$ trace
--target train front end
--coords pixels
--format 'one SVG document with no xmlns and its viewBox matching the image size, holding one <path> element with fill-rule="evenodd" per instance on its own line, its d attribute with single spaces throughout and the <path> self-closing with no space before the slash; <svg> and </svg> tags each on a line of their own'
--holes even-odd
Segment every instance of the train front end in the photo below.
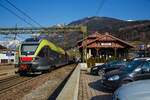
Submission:
<svg viewBox="0 0 150 100">
<path fill-rule="evenodd" d="M 40 39 L 34 38 L 30 38 L 26 40 L 20 45 L 19 50 L 19 62 L 18 66 L 19 66 L 18 72 L 20 75 L 24 75 L 28 73 L 31 73 L 35 71 L 39 63 L 38 60 L 38 58 L 34 56 L 37 49 L 40 43 Z"/>
</svg>

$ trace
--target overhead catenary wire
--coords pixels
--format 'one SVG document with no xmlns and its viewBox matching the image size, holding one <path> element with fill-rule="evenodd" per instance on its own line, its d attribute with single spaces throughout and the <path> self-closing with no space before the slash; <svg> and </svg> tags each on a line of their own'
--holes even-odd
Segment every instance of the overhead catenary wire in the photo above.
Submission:
<svg viewBox="0 0 150 100">
<path fill-rule="evenodd" d="M 106 0 L 101 0 L 101 2 L 97 10 L 96 11 L 96 17 L 98 15 L 102 8 Z"/>
<path fill-rule="evenodd" d="M 18 15 L 10 9 L 6 7 L 2 4 L 0 3 L 1 8 L 2 7 L 17 17 L 21 20 L 25 22 L 27 24 L 33 27 L 34 27 L 34 25 L 26 21 L 25 19 Z"/>
<path fill-rule="evenodd" d="M 10 4 L 10 5 L 16 9 L 21 13 L 28 18 L 33 22 L 41 27 L 43 26 L 37 22 L 37 21 L 32 18 L 26 13 L 24 11 L 17 7 L 8 0 L 5 0 L 6 2 Z"/>
</svg>

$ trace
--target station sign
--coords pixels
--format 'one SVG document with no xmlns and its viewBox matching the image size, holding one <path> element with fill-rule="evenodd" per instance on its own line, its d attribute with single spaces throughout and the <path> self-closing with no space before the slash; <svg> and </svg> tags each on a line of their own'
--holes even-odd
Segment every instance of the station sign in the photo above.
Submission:
<svg viewBox="0 0 150 100">
<path fill-rule="evenodd" d="M 111 46 L 113 44 L 111 43 L 101 43 L 102 46 Z"/>
</svg>

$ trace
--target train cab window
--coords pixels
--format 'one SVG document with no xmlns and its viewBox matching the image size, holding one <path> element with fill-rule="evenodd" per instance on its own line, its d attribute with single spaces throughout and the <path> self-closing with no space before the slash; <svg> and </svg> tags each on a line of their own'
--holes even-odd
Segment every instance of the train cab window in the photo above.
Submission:
<svg viewBox="0 0 150 100">
<path fill-rule="evenodd" d="M 39 45 L 33 44 L 23 44 L 21 47 L 21 54 L 24 55 L 33 55 L 35 52 L 38 46 Z"/>
</svg>

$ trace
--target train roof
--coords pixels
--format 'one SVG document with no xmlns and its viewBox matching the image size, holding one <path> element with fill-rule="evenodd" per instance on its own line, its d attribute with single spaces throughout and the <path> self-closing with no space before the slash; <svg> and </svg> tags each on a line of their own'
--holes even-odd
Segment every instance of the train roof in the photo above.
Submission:
<svg viewBox="0 0 150 100">
<path fill-rule="evenodd" d="M 45 40 L 43 41 L 47 41 L 47 43 L 52 50 L 58 52 L 60 52 L 59 48 L 58 48 L 52 43 L 49 41 Z"/>
<path fill-rule="evenodd" d="M 44 39 L 36 38 L 28 38 L 22 42 L 24 43 L 22 44 L 38 44 Z"/>
<path fill-rule="evenodd" d="M 29 38 L 24 41 L 23 40 L 23 44 L 39 44 L 40 48 L 41 48 L 45 45 L 47 45 L 54 51 L 58 52 L 62 54 L 65 54 L 65 51 L 63 49 L 56 46 L 51 42 L 45 39 L 38 38 L 36 37 L 37 38 L 32 37 L 34 38 Z M 67 55 L 70 56 L 71 55 L 69 51 L 66 51 Z"/>
</svg>

